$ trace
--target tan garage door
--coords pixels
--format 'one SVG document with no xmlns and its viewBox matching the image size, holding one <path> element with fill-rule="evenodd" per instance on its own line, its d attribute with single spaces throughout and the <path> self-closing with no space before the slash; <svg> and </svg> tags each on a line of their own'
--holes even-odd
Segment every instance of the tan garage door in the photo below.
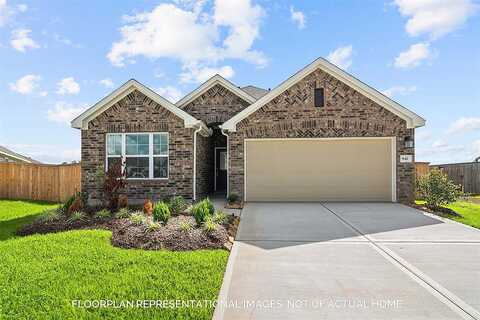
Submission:
<svg viewBox="0 0 480 320">
<path fill-rule="evenodd" d="M 246 160 L 245 171 L 246 201 L 394 201 L 392 194 L 393 165 L 392 160 L 392 139 L 346 139 L 293 139 L 261 140 L 249 139 L 245 140 Z"/>
</svg>

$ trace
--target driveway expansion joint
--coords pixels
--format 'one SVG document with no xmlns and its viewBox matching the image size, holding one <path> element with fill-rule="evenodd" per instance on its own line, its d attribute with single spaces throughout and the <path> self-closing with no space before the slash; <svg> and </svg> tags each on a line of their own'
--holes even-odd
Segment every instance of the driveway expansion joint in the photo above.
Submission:
<svg viewBox="0 0 480 320">
<path fill-rule="evenodd" d="M 381 245 L 382 241 L 376 241 L 365 234 L 345 219 L 325 205 L 324 203 L 320 203 L 322 207 L 323 207 L 337 218 L 343 223 L 361 236 L 368 240 L 372 247 L 389 261 L 425 288 L 454 311 L 465 319 L 471 319 L 480 320 L 480 312 L 471 306 L 426 275 L 418 269 L 400 257 L 391 250 Z M 409 242 L 413 244 L 417 242 Z"/>
</svg>

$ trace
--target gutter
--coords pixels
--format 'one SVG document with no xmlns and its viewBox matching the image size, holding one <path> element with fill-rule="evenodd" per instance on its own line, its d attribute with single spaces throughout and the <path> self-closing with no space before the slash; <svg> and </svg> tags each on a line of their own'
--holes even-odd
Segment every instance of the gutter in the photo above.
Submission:
<svg viewBox="0 0 480 320">
<path fill-rule="evenodd" d="M 197 133 L 198 133 L 203 129 L 202 126 L 200 126 L 194 131 L 193 142 L 193 201 L 196 201 L 196 177 L 197 165 L 196 161 L 197 137 Z"/>
<path fill-rule="evenodd" d="M 227 186 L 227 191 L 226 195 L 228 198 L 229 192 L 229 178 L 230 170 L 229 166 L 230 162 L 229 155 L 230 155 L 229 148 L 229 138 L 228 134 L 227 134 L 225 129 L 222 128 L 221 131 L 222 135 L 226 136 L 227 142 L 227 146 L 226 150 L 227 154 L 227 183 L 226 188 Z"/>
<path fill-rule="evenodd" d="M 197 134 L 202 132 L 203 130 L 203 136 L 207 137 L 211 135 L 212 134 L 212 130 L 205 125 L 202 121 L 199 121 L 194 124 L 193 128 L 195 128 L 194 134 L 193 137 L 193 201 L 196 201 L 196 189 L 197 165 L 196 161 L 197 143 Z"/>
</svg>

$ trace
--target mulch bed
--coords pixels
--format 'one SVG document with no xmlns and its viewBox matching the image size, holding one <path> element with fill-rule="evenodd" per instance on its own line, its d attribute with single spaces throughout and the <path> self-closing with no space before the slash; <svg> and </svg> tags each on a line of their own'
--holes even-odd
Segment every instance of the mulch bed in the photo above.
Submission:
<svg viewBox="0 0 480 320">
<path fill-rule="evenodd" d="M 243 202 L 239 202 L 229 203 L 227 202 L 225 206 L 225 208 L 230 209 L 243 209 L 244 205 L 244 203 Z"/>
<path fill-rule="evenodd" d="M 459 217 L 463 217 L 455 211 L 449 208 L 442 207 L 435 210 L 433 210 L 430 208 L 426 206 L 421 205 L 413 204 L 413 207 L 420 210 L 424 211 L 443 217 L 446 215 L 454 216 Z"/>
<path fill-rule="evenodd" d="M 143 225 L 135 225 L 128 219 L 122 219 L 115 221 L 111 241 L 114 246 L 125 248 L 136 248 L 152 250 L 167 249 L 177 251 L 204 249 L 216 249 L 223 248 L 223 244 L 228 241 L 228 234 L 226 230 L 223 226 L 218 226 L 216 231 L 206 232 L 200 228 L 193 227 L 187 231 L 180 230 L 180 222 L 187 222 L 194 226 L 195 222 L 194 218 L 190 216 L 182 216 L 171 217 L 166 225 L 154 231 L 147 231 Z"/>
<path fill-rule="evenodd" d="M 106 229 L 110 230 L 113 219 L 99 219 L 92 217 L 85 218 L 87 219 L 70 222 L 64 219 L 60 219 L 55 221 L 45 221 L 37 220 L 25 225 L 18 230 L 17 230 L 16 234 L 22 236 L 30 235 L 35 234 L 42 234 L 53 233 L 72 230 L 93 229 Z"/>
<path fill-rule="evenodd" d="M 204 249 L 225 249 L 230 250 L 239 224 L 239 217 L 229 216 L 226 223 L 218 226 L 216 230 L 208 232 L 196 226 L 194 218 L 188 215 L 178 215 L 169 219 L 168 223 L 153 231 L 147 231 L 145 224 L 139 225 L 134 224 L 128 219 L 118 219 L 110 218 L 102 219 L 89 216 L 82 221 L 68 222 L 64 218 L 54 221 L 47 221 L 37 220 L 24 226 L 16 232 L 17 234 L 23 236 L 34 234 L 44 234 L 79 229 L 105 229 L 113 231 L 111 241 L 112 245 L 123 248 L 136 248 L 150 250 L 168 249 L 174 251 L 180 251 Z M 180 229 L 181 222 L 189 222 L 192 226 L 191 230 L 185 231 Z"/>
</svg>

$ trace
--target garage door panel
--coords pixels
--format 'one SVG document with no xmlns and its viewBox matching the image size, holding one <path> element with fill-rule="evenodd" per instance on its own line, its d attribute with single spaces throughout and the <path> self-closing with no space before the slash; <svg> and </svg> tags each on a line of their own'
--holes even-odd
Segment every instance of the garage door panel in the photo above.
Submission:
<svg viewBox="0 0 480 320">
<path fill-rule="evenodd" d="M 246 189 L 247 201 L 392 201 L 392 152 L 390 139 L 320 140 L 285 140 L 247 140 L 245 145 L 246 149 Z"/>
</svg>

